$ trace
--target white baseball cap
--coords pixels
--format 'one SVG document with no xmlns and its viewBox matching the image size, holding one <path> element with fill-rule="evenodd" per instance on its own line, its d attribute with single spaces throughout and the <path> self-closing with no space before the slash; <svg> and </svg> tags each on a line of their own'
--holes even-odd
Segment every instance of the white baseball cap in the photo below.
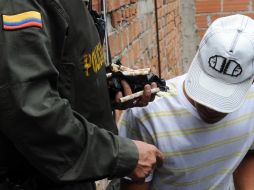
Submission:
<svg viewBox="0 0 254 190">
<path fill-rule="evenodd" d="M 224 113 L 229 113 L 238 109 L 242 104 L 248 91 L 251 86 L 254 79 L 254 20 L 246 16 L 239 14 L 220 18 L 214 21 L 208 29 L 200 43 L 198 50 L 193 60 L 185 80 L 185 87 L 187 95 L 195 101 L 216 111 Z"/>
</svg>

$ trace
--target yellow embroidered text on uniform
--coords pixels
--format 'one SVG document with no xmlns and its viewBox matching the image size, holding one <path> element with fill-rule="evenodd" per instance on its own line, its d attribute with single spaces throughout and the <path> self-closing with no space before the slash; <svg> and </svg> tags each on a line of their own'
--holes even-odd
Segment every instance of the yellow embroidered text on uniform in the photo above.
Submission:
<svg viewBox="0 0 254 190">
<path fill-rule="evenodd" d="M 94 49 L 91 54 L 85 54 L 84 57 L 84 63 L 85 75 L 88 76 L 91 71 L 92 68 L 93 70 L 93 72 L 97 73 L 101 68 L 104 62 L 104 58 L 102 46 L 99 42 Z"/>
</svg>

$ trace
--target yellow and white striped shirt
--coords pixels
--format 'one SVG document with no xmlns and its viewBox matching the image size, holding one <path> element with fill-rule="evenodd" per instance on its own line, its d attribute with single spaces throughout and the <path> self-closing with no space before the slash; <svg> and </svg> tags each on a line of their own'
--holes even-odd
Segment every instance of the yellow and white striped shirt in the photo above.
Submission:
<svg viewBox="0 0 254 190">
<path fill-rule="evenodd" d="M 239 164 L 249 149 L 254 149 L 253 143 L 254 141 L 254 86 L 252 86 L 243 105 L 239 110 L 229 114 L 219 122 L 212 124 L 207 124 L 201 120 L 196 110 L 183 94 L 182 85 L 186 75 L 182 75 L 166 82 L 170 89 L 169 93 L 160 93 L 158 97 L 146 107 L 140 108 L 133 108 L 125 111 L 119 123 L 120 135 L 128 137 L 132 139 L 141 140 L 156 145 L 166 156 L 163 167 L 155 170 L 152 180 L 152 190 L 228 190 L 233 171 Z"/>
</svg>

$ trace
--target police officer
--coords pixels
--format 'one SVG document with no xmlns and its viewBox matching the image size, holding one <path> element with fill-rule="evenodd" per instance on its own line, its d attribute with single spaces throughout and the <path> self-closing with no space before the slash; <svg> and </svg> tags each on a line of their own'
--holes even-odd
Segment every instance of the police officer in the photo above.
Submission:
<svg viewBox="0 0 254 190">
<path fill-rule="evenodd" d="M 93 21 L 81 0 L 0 0 L 1 19 L 0 40 L 0 55 L 1 59 L 0 70 L 0 189 L 50 190 L 54 189 L 95 189 L 93 181 L 107 177 L 118 177 L 129 175 L 134 179 L 141 179 L 147 176 L 156 163 L 156 159 L 161 162 L 163 156 L 160 151 L 153 146 L 137 141 L 133 141 L 116 136 L 107 130 L 115 131 L 116 127 L 112 118 L 106 82 L 102 47 Z M 151 95 L 151 86 L 147 85 L 144 91 L 144 95 L 140 100 L 148 101 Z M 125 90 L 129 85 L 123 83 Z"/>
</svg>

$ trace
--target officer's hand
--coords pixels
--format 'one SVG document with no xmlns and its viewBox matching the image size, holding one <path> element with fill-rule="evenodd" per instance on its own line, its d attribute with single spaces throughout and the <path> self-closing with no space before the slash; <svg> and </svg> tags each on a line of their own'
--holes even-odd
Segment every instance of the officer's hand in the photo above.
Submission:
<svg viewBox="0 0 254 190">
<path fill-rule="evenodd" d="M 154 100 L 155 96 L 155 94 L 152 94 L 151 89 L 158 87 L 156 86 L 158 85 L 154 82 L 150 85 L 148 84 L 144 86 L 143 94 L 137 98 L 131 99 L 123 103 L 121 103 L 120 98 L 125 97 L 132 94 L 132 91 L 129 84 L 125 80 L 121 80 L 121 84 L 123 89 L 123 92 L 120 91 L 116 93 L 115 100 L 116 103 L 115 106 L 117 109 L 121 109 L 121 110 L 133 107 L 142 107 L 148 105 L 148 103 Z"/>
<path fill-rule="evenodd" d="M 133 141 L 137 147 L 139 154 L 139 159 L 136 167 L 134 171 L 130 177 L 135 181 L 142 181 L 152 172 L 155 167 L 161 167 L 163 162 L 164 157 L 161 151 L 160 151 L 153 145 L 138 141 L 133 140 Z"/>
</svg>

